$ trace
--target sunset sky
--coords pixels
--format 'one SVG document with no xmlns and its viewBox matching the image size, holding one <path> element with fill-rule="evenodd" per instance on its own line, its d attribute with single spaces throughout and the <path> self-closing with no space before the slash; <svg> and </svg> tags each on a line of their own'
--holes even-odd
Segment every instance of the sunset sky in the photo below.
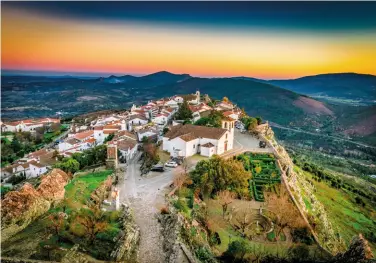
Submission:
<svg viewBox="0 0 376 263">
<path fill-rule="evenodd" d="M 368 73 L 376 75 L 376 2 L 225 2 L 26 2 L 2 2 L 1 21 L 1 70 L 12 70 L 40 72 L 45 71 L 72 74 L 82 72 L 88 75 L 131 74 L 142 75 L 164 70 L 176 73 L 186 73 L 196 76 L 246 76 L 270 79 L 283 78 L 292 78 L 323 73 L 346 72 Z"/>
</svg>

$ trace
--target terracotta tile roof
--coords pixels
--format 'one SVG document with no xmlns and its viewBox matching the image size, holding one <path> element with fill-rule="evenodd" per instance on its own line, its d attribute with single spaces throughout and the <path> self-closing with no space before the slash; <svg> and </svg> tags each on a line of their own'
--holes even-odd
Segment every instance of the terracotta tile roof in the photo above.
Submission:
<svg viewBox="0 0 376 263">
<path fill-rule="evenodd" d="M 170 139 L 175 139 L 173 138 L 179 137 L 185 134 L 192 133 L 197 137 L 207 138 L 214 139 L 220 139 L 227 130 L 226 129 L 211 127 L 202 126 L 198 126 L 190 124 L 182 125 L 181 124 L 170 127 L 170 130 L 166 133 L 164 137 L 166 137 Z"/>
<path fill-rule="evenodd" d="M 28 163 L 31 164 L 37 167 L 41 168 L 47 166 L 45 165 L 44 165 L 40 163 L 39 163 L 36 161 L 32 161 Z"/>
<path fill-rule="evenodd" d="M 103 130 L 104 127 L 102 126 L 97 126 L 93 128 L 95 129 L 93 130 Z"/>
<path fill-rule="evenodd" d="M 117 142 L 117 146 L 119 150 L 125 150 L 132 149 L 136 146 L 137 142 L 133 140 L 120 140 Z"/>
<path fill-rule="evenodd" d="M 236 114 L 234 112 L 230 111 L 225 111 L 227 112 L 223 112 L 223 115 L 227 117 L 228 116 L 233 115 L 231 114 Z"/>
<path fill-rule="evenodd" d="M 95 138 L 91 138 L 89 139 L 85 142 L 91 143 L 95 143 L 96 141 L 96 139 Z"/>
<path fill-rule="evenodd" d="M 90 131 L 86 131 L 75 134 L 74 137 L 75 139 L 82 140 L 86 138 L 94 135 L 94 131 L 92 130 L 88 130 Z"/>
<path fill-rule="evenodd" d="M 181 138 L 181 139 L 187 142 L 191 141 L 198 138 L 197 136 L 192 133 L 189 133 L 185 134 L 179 137 Z"/>
<path fill-rule="evenodd" d="M 44 148 L 42 149 L 41 149 L 32 153 L 31 153 L 27 156 L 30 158 L 35 158 L 42 155 L 46 154 L 49 152 Z"/>
<path fill-rule="evenodd" d="M 65 141 L 65 142 L 70 144 L 73 145 L 79 142 L 80 141 L 72 137 L 66 140 Z"/>
<path fill-rule="evenodd" d="M 114 125 L 107 125 L 102 128 L 105 130 L 119 130 L 121 127 L 122 126 Z"/>
<path fill-rule="evenodd" d="M 122 130 L 123 131 L 119 131 L 115 136 L 117 138 L 126 137 L 131 138 L 135 140 L 137 139 L 137 136 L 134 134 L 128 131 Z"/>
<path fill-rule="evenodd" d="M 216 146 L 210 142 L 207 143 L 200 146 L 203 147 L 210 148 Z"/>
</svg>

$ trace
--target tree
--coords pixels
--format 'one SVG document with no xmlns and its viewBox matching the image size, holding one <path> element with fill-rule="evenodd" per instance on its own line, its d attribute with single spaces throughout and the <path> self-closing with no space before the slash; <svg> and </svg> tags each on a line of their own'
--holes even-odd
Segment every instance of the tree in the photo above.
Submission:
<svg viewBox="0 0 376 263">
<path fill-rule="evenodd" d="M 258 123 L 256 118 L 251 118 L 253 117 L 249 118 L 247 129 L 249 131 L 255 131 L 253 130 L 257 127 L 257 123 Z"/>
<path fill-rule="evenodd" d="M 262 118 L 258 116 L 257 118 L 256 116 L 257 123 L 259 126 L 262 122 Z"/>
<path fill-rule="evenodd" d="M 187 100 L 184 100 L 176 114 L 176 119 L 179 120 L 187 120 L 192 119 L 192 112 L 189 107 Z"/>
<path fill-rule="evenodd" d="M 246 254 L 251 252 L 251 247 L 249 243 L 245 240 L 243 239 L 239 239 L 241 240 L 232 241 L 229 245 L 227 250 L 224 254 L 224 257 L 227 258 L 229 262 L 243 262 L 244 258 Z"/>
<path fill-rule="evenodd" d="M 247 207 L 239 207 L 234 209 L 232 217 L 232 223 L 235 229 L 239 230 L 243 237 L 247 236 L 246 235 L 247 228 L 252 224 L 253 220 L 253 216 L 255 215 L 255 210 L 250 207 L 246 206 Z"/>
<path fill-rule="evenodd" d="M 103 212 L 102 212 L 98 206 L 94 205 L 89 205 L 88 208 L 81 208 L 78 213 L 77 213 L 75 218 L 76 222 L 83 226 L 85 230 L 85 233 L 90 243 L 91 244 L 92 244 L 97 234 L 105 231 L 108 225 L 108 224 L 105 217 Z"/>
<path fill-rule="evenodd" d="M 59 132 L 60 130 L 60 125 L 61 127 L 60 123 L 52 123 L 49 128 L 50 131 L 56 133 L 54 132 Z"/>
<path fill-rule="evenodd" d="M 198 162 L 194 170 L 190 172 L 190 176 L 196 188 L 200 189 L 200 192 L 204 195 L 214 195 L 219 191 L 228 189 L 229 190 L 236 193 L 241 196 L 248 196 L 248 181 L 251 177 L 251 172 L 246 172 L 241 161 L 230 159 L 225 160 L 217 155 L 213 155 L 209 160 L 203 160 Z"/>
<path fill-rule="evenodd" d="M 15 153 L 19 152 L 22 148 L 22 146 L 18 139 L 15 137 L 14 137 L 11 143 L 11 147 L 12 149 Z"/>
<path fill-rule="evenodd" d="M 213 110 L 210 113 L 207 117 L 203 117 L 196 121 L 195 124 L 196 125 L 202 126 L 215 127 L 220 128 L 222 125 L 223 114 L 222 112 Z"/>
<path fill-rule="evenodd" d="M 218 192 L 217 197 L 218 195 L 219 203 L 221 204 L 222 208 L 222 214 L 223 218 L 224 218 L 226 211 L 227 213 L 228 205 L 232 203 L 234 198 L 234 194 L 231 192 L 227 190 L 222 191 Z"/>
<path fill-rule="evenodd" d="M 73 174 L 79 170 L 80 168 L 80 163 L 76 160 L 72 158 L 68 158 L 66 159 L 65 159 L 61 162 L 56 163 L 54 167 L 57 168 L 59 168 L 68 173 L 69 172 Z"/>
<path fill-rule="evenodd" d="M 49 222 L 49 226 L 52 231 L 57 237 L 58 243 L 60 240 L 61 231 L 64 230 L 66 222 L 65 220 L 65 216 L 66 214 L 62 212 L 55 212 L 57 213 L 53 213 L 48 216 Z"/>
<path fill-rule="evenodd" d="M 277 227 L 276 236 L 278 238 L 285 228 L 288 227 L 292 229 L 294 228 L 307 226 L 306 225 L 295 206 L 290 200 L 289 196 L 282 185 L 280 189 L 280 196 L 274 193 L 266 193 L 266 201 L 270 210 L 275 214 L 275 218 L 274 222 Z"/>
<path fill-rule="evenodd" d="M 114 137 L 116 135 L 113 133 L 111 133 L 105 138 L 104 143 L 111 141 Z"/>
</svg>

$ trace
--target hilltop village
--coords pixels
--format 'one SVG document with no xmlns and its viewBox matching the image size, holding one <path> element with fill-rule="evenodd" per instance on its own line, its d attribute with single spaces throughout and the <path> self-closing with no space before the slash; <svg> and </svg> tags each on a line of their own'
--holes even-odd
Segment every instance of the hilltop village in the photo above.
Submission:
<svg viewBox="0 0 376 263">
<path fill-rule="evenodd" d="M 194 94 L 178 95 L 151 101 L 144 105 L 133 105 L 130 109 L 104 113 L 98 112 L 75 117 L 68 122 L 57 119 L 26 120 L 2 123 L 2 147 L 8 151 L 8 156 L 2 156 L 1 181 L 2 195 L 2 256 L 5 261 L 33 259 L 58 262 L 148 262 L 279 262 L 281 255 L 288 262 L 344 262 L 345 258 L 371 259 L 374 247 L 360 234 L 345 236 L 334 224 L 316 190 L 323 186 L 311 167 L 298 167 L 283 147 L 276 141 L 267 121 L 248 115 L 226 97 L 218 101 L 198 91 Z"/>
<path fill-rule="evenodd" d="M 61 135 L 53 142 L 36 151 L 27 154 L 10 165 L 2 168 L 2 181 L 14 175 L 23 175 L 27 178 L 39 176 L 50 170 L 57 160 L 57 156 L 70 157 L 75 153 L 79 153 L 99 145 L 108 144 L 115 144 L 120 151 L 121 160 L 130 160 L 136 152 L 138 144 L 146 139 L 156 142 L 163 140 L 163 149 L 169 152 L 173 156 L 187 157 L 198 153 L 209 157 L 214 154 L 221 154 L 233 148 L 234 132 L 234 123 L 241 117 L 241 110 L 228 101 L 222 101 L 214 107 L 209 106 L 210 99 L 206 95 L 202 100 L 199 92 L 189 95 L 175 96 L 154 101 L 150 101 L 145 105 L 139 106 L 133 105 L 130 110 L 115 114 L 100 116 L 83 125 L 72 122 L 68 131 Z M 185 120 L 174 120 L 179 107 L 184 101 L 188 103 L 189 109 L 192 113 L 192 123 L 203 117 L 209 116 L 212 111 L 223 112 L 223 121 L 220 127 L 212 127 L 189 125 L 184 125 L 184 129 L 180 129 Z M 1 124 L 3 134 L 10 134 L 14 132 L 25 132 L 36 133 L 39 127 L 49 127 L 53 124 L 59 124 L 61 120 L 46 118 L 37 120 L 24 120 L 13 122 L 5 122 Z M 165 132 L 169 126 L 173 127 L 170 132 Z"/>
</svg>

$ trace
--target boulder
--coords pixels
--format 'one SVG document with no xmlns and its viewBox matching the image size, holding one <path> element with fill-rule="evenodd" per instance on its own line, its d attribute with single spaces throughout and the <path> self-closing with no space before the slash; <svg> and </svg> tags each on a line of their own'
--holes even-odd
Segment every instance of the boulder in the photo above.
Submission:
<svg viewBox="0 0 376 263">
<path fill-rule="evenodd" d="M 54 169 L 48 174 L 42 177 L 41 182 L 42 183 L 38 186 L 37 190 L 43 198 L 49 201 L 59 201 L 63 199 L 65 194 L 65 187 L 67 183 L 69 180 L 69 176 L 63 171 L 59 169 Z"/>
<path fill-rule="evenodd" d="M 27 183 L 21 187 L 18 191 L 12 191 L 7 193 L 1 203 L 2 212 L 1 214 L 1 218 L 2 240 L 4 241 L 29 225 L 30 223 L 50 209 L 52 202 L 61 201 L 64 197 L 65 190 L 64 188 L 68 181 L 68 175 L 60 169 L 55 169 L 41 179 L 41 183 L 36 190 L 31 184 Z"/>
</svg>

